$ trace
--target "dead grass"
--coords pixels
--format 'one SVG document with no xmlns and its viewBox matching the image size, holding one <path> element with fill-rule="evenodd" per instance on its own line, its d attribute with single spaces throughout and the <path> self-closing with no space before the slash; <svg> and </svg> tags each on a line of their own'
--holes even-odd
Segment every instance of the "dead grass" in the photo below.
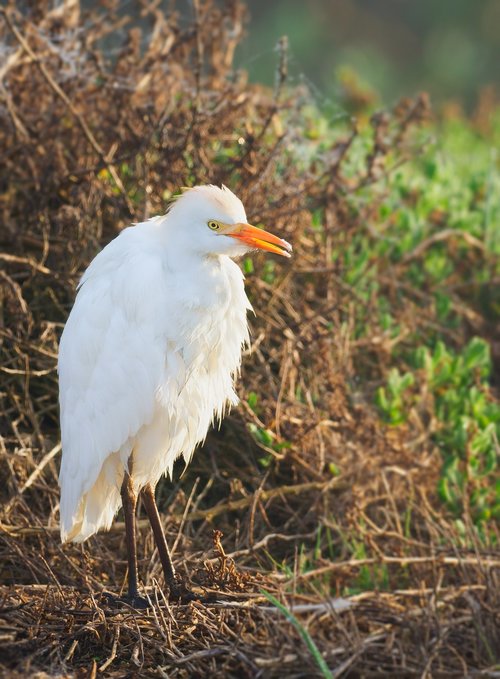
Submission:
<svg viewBox="0 0 500 679">
<path fill-rule="evenodd" d="M 262 595 L 265 590 L 285 603 L 313 638 L 334 676 L 425 677 L 494 676 L 500 645 L 499 556 L 478 543 L 469 525 L 465 539 L 441 509 L 434 495 L 441 461 L 430 441 L 430 425 L 417 431 L 385 428 L 371 409 L 371 394 L 386 364 L 387 349 L 375 324 L 362 342 L 350 339 L 357 293 L 340 278 L 342 262 L 331 264 L 331 239 L 346 243 L 377 214 L 377 197 L 352 209 L 355 193 L 383 177 L 397 153 L 396 166 L 412 153 L 411 133 L 429 114 L 423 95 L 373 119 L 373 146 L 357 175 L 344 173 L 343 165 L 358 131 L 344 134 L 320 160 L 300 169 L 288 149 L 302 142 L 301 114 L 308 93 L 286 89 L 285 45 L 277 59 L 277 84 L 274 93 L 246 84 L 244 74 L 232 74 L 232 55 L 243 30 L 244 6 L 234 1 L 221 10 L 210 2 L 196 3 L 194 22 L 185 26 L 174 13 L 166 17 L 153 4 L 141 4 L 146 31 L 110 10 L 97 16 L 83 13 L 78 3 L 69 0 L 56 10 L 41 2 L 24 18 L 12 2 L 0 16 L 0 45 L 4 58 L 0 67 L 0 286 L 1 413 L 0 434 L 0 668 L 5 676 L 158 676 L 311 677 L 319 673 L 313 658 L 294 627 Z M 267 223 L 294 243 L 295 256 L 290 266 L 257 258 L 247 283 L 258 314 L 253 324 L 254 353 L 246 357 L 239 392 L 243 403 L 197 454 L 185 477 L 173 487 L 164 481 L 157 491 L 178 568 L 198 589 L 214 596 L 211 604 L 168 605 L 161 592 L 161 570 L 145 520 L 139 517 L 141 576 L 155 607 L 146 613 L 113 608 L 103 594 L 123 586 L 126 565 L 122 525 L 118 519 L 110 533 L 92 538 L 82 547 L 59 545 L 57 459 L 59 451 L 56 371 L 57 339 L 72 302 L 77 277 L 99 247 L 130 222 L 165 210 L 165 200 L 183 184 L 226 181 L 241 196 L 253 221 Z M 321 233 L 311 227 L 310 210 L 322 208 L 326 226 Z M 102 49 L 106 39 L 125 38 L 112 61 Z M 380 272 L 380 285 L 392 292 L 398 281 Z M 352 384 L 359 375 L 364 380 L 354 399 Z M 270 441 L 258 440 L 261 430 L 269 431 Z M 252 393 L 259 397 L 255 408 L 248 405 Z"/>
</svg>

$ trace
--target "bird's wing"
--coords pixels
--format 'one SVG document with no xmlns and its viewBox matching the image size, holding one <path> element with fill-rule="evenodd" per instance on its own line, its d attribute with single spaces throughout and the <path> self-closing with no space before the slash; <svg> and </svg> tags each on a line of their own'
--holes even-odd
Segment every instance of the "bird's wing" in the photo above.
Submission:
<svg viewBox="0 0 500 679">
<path fill-rule="evenodd" d="M 95 258 L 83 277 L 75 303 L 61 338 L 58 365 L 60 389 L 61 428 L 63 453 L 60 474 L 61 498 L 61 521 L 63 536 L 66 527 L 72 527 L 82 496 L 93 486 L 107 457 L 117 451 L 153 417 L 156 391 L 165 375 L 166 343 L 162 326 L 169 313 L 167 293 L 161 259 L 154 253 L 134 250 L 134 238 L 124 232 Z"/>
</svg>

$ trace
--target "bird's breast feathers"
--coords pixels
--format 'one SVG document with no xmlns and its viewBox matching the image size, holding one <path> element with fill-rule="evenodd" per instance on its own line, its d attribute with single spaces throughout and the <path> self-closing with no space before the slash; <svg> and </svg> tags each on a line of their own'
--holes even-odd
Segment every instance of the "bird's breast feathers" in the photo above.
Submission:
<svg viewBox="0 0 500 679">
<path fill-rule="evenodd" d="M 136 239 L 141 231 L 136 227 L 122 233 L 95 258 L 85 273 L 73 308 L 61 338 L 58 364 L 63 454 L 60 474 L 62 511 L 71 525 L 81 497 L 93 487 L 106 460 L 118 455 L 125 465 L 131 450 L 135 451 L 137 478 L 142 474 L 146 481 L 154 466 L 157 479 L 165 471 L 171 473 L 173 462 L 181 453 L 188 462 L 197 444 L 205 437 L 211 421 L 222 417 L 228 405 L 237 401 L 234 389 L 234 375 L 240 364 L 242 347 L 248 342 L 246 314 L 249 305 L 239 267 L 227 257 L 199 262 L 195 268 L 165 260 L 159 247 L 148 247 L 148 239 Z"/>
<path fill-rule="evenodd" d="M 169 326 L 166 336 L 165 364 L 164 375 L 158 390 L 158 398 L 165 407 L 171 410 L 181 395 L 189 393 L 194 399 L 193 403 L 199 403 L 201 398 L 204 402 L 204 413 L 211 409 L 211 416 L 221 417 L 227 401 L 234 403 L 236 399 L 233 387 L 233 378 L 240 365 L 242 347 L 249 343 L 249 338 L 246 314 L 250 306 L 244 290 L 241 270 L 228 258 L 221 266 L 206 273 L 206 285 L 199 287 L 197 294 L 184 288 L 183 293 L 177 297 L 181 302 L 179 311 L 176 315 L 176 333 Z"/>
</svg>

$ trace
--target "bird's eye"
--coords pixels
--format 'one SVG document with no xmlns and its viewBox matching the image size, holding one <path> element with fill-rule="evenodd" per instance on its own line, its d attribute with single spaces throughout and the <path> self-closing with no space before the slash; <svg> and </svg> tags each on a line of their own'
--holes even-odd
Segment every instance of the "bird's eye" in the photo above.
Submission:
<svg viewBox="0 0 500 679">
<path fill-rule="evenodd" d="M 218 222 L 214 220 L 210 220 L 209 222 L 208 220 L 208 227 L 212 230 L 216 231 L 219 230 L 220 226 L 219 222 Z"/>
</svg>

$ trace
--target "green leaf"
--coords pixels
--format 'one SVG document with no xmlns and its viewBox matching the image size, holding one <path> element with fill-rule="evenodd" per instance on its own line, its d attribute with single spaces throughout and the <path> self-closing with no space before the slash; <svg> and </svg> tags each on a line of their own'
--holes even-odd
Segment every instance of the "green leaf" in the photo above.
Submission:
<svg viewBox="0 0 500 679">
<path fill-rule="evenodd" d="M 253 392 L 249 392 L 247 398 L 247 402 L 250 408 L 251 408 L 254 412 L 256 408 L 258 403 L 258 396 L 255 392 L 251 391 Z"/>
<path fill-rule="evenodd" d="M 247 275 L 252 274 L 254 271 L 254 266 L 253 261 L 250 257 L 246 257 L 243 262 L 243 266 L 244 272 Z"/>
<path fill-rule="evenodd" d="M 477 368 L 482 368 L 486 371 L 482 375 L 486 377 L 489 373 L 490 367 L 490 348 L 487 342 L 474 336 L 466 347 L 463 355 L 465 367 L 470 370 Z"/>
</svg>

